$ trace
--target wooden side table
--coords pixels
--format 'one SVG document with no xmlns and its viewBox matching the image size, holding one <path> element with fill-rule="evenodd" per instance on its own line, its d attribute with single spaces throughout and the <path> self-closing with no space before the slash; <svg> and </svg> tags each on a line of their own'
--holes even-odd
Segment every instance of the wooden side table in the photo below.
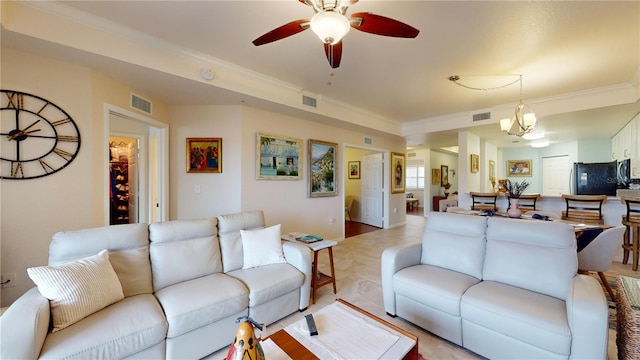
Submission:
<svg viewBox="0 0 640 360">
<path fill-rule="evenodd" d="M 338 243 L 331 240 L 325 240 L 309 243 L 299 241 L 289 235 L 283 235 L 282 238 L 284 240 L 296 242 L 304 245 L 310 248 L 313 252 L 312 275 L 311 283 L 312 297 L 312 304 L 316 304 L 316 292 L 321 287 L 328 284 L 333 284 L 333 290 L 334 294 L 337 294 L 333 255 L 332 248 Z M 330 264 L 330 269 L 331 273 L 330 275 L 322 273 L 318 269 L 318 253 L 327 248 Z"/>
<path fill-rule="evenodd" d="M 640 358 L 640 288 L 639 283 L 640 279 L 624 276 L 618 276 L 617 281 L 618 285 L 617 288 L 618 292 L 617 297 L 617 310 L 616 314 L 617 320 L 617 326 L 616 343 L 618 350 L 618 359 L 623 360 Z"/>
</svg>

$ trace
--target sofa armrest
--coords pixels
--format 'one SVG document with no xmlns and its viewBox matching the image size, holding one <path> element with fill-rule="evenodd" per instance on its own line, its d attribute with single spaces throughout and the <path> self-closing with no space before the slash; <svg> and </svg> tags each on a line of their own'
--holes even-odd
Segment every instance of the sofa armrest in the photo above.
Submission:
<svg viewBox="0 0 640 360">
<path fill-rule="evenodd" d="M 567 316 L 572 338 L 571 353 L 571 359 L 606 359 L 608 348 L 608 305 L 601 286 L 595 278 L 584 275 L 578 275 L 573 278 L 569 288 L 566 302 L 567 310 Z"/>
<path fill-rule="evenodd" d="M 306 245 L 298 244 L 288 241 L 282 241 L 284 255 L 287 262 L 295 267 L 304 274 L 304 282 L 300 290 L 300 298 L 299 309 L 301 310 L 305 309 L 309 306 L 310 292 L 311 288 L 312 268 L 311 250 Z"/>
<path fill-rule="evenodd" d="M 50 320 L 50 311 L 49 300 L 41 295 L 37 288 L 35 287 L 28 291 L 15 301 L 0 317 L 0 339 L 1 347 L 0 358 L 5 359 L 38 359 L 44 342 L 48 332 Z"/>
<path fill-rule="evenodd" d="M 395 273 L 404 268 L 414 265 L 418 265 L 420 263 L 422 243 L 409 244 L 397 246 L 385 249 L 381 257 L 381 269 L 382 287 L 384 307 L 386 312 L 391 315 L 396 315 L 396 309 L 395 296 L 393 288 L 393 277 Z"/>
</svg>

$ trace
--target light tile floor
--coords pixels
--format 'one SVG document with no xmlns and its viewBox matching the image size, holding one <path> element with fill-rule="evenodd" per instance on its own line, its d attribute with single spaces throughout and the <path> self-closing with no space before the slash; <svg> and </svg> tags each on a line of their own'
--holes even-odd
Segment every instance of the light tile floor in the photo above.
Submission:
<svg viewBox="0 0 640 360">
<path fill-rule="evenodd" d="M 296 321 L 308 313 L 316 311 L 322 307 L 331 303 L 337 298 L 342 298 L 385 320 L 390 322 L 418 336 L 419 340 L 419 352 L 427 359 L 437 359 L 441 360 L 456 359 L 482 359 L 482 357 L 438 337 L 400 318 L 391 318 L 384 312 L 381 288 L 380 271 L 380 258 L 384 249 L 396 245 L 417 242 L 421 240 L 426 218 L 419 216 L 407 216 L 406 225 L 376 231 L 355 236 L 340 242 L 335 246 L 333 251 L 337 282 L 337 294 L 333 294 L 331 285 L 327 285 L 318 290 L 316 304 L 311 306 L 303 313 L 295 313 L 267 327 L 267 333 L 272 333 Z M 631 265 L 624 265 L 620 263 L 614 263 L 608 275 L 614 275 L 621 274 L 640 278 L 640 271 L 636 272 L 631 270 Z M 615 343 L 615 331 L 610 330 L 608 356 L 610 360 L 617 359 L 617 349 Z M 321 252 L 319 259 L 321 271 L 328 273 L 329 263 L 326 252 Z M 227 349 L 223 349 L 211 355 L 208 359 L 225 359 Z"/>
</svg>

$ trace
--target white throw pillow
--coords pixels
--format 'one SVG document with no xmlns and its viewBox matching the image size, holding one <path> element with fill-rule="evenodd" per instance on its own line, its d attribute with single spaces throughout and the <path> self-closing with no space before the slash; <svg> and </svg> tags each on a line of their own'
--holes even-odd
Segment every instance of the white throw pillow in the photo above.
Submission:
<svg viewBox="0 0 640 360">
<path fill-rule="evenodd" d="M 281 239 L 281 225 L 279 224 L 267 228 L 255 230 L 240 230 L 243 247 L 243 269 L 251 268 L 266 265 L 286 262 L 283 253 Z"/>
<path fill-rule="evenodd" d="M 102 250 L 96 255 L 58 266 L 42 266 L 27 269 L 28 275 L 34 282 L 43 296 L 50 300 L 50 305 L 53 322 L 53 332 L 59 331 L 92 314 L 124 298 L 122 287 L 118 278 L 109 260 L 108 250 Z"/>
</svg>

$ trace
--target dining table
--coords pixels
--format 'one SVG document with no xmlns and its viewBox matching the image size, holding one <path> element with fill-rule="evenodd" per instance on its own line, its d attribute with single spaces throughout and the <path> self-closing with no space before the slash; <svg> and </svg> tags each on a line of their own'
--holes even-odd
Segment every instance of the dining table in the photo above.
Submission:
<svg viewBox="0 0 640 360">
<path fill-rule="evenodd" d="M 486 210 L 459 210 L 451 212 L 458 214 L 494 217 L 492 216 L 514 219 L 521 219 L 533 221 L 548 221 L 564 223 L 570 225 L 574 228 L 577 245 L 577 253 L 582 250 L 601 233 L 612 226 L 601 224 L 590 224 L 552 218 L 532 213 L 531 215 L 524 213 L 518 218 L 512 218 L 505 212 Z"/>
</svg>

